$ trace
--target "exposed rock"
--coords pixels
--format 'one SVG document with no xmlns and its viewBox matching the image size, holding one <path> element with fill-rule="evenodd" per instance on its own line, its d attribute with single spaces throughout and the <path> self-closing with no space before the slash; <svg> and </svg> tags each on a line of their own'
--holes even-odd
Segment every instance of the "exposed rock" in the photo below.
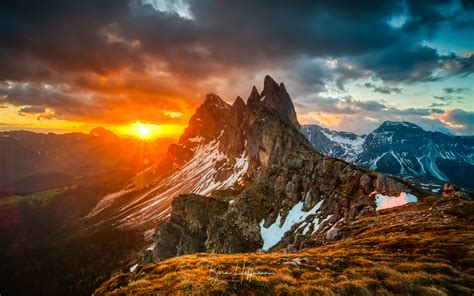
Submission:
<svg viewBox="0 0 474 296">
<path fill-rule="evenodd" d="M 411 189 L 407 185 L 400 182 L 395 179 L 384 174 L 378 174 L 376 179 L 375 182 L 375 191 L 385 194 L 393 196 L 397 196 L 401 192 L 407 192 L 407 193 L 411 192 Z"/>
<path fill-rule="evenodd" d="M 341 239 L 343 235 L 343 233 L 341 229 L 345 223 L 343 219 L 342 219 L 337 222 L 337 223 L 333 225 L 331 229 L 329 229 L 326 233 L 326 237 L 325 237 L 327 241 L 335 241 Z"/>
<path fill-rule="evenodd" d="M 208 94 L 203 104 L 197 109 L 195 114 L 190 119 L 188 126 L 180 138 L 179 143 L 183 143 L 187 140 L 194 137 L 202 137 L 208 140 L 216 139 L 219 136 L 229 117 L 231 106 L 225 102 L 218 96 L 214 94 Z"/>
<path fill-rule="evenodd" d="M 240 155 L 244 152 L 245 148 L 245 136 L 248 114 L 247 107 L 241 97 L 237 97 L 229 112 L 229 117 L 227 118 L 220 143 L 221 150 L 229 156 L 233 156 L 235 157 Z"/>
<path fill-rule="evenodd" d="M 474 195 L 469 193 L 466 191 L 452 184 L 446 183 L 443 186 L 442 197 L 447 198 L 457 198 L 470 199 L 474 199 Z"/>
<path fill-rule="evenodd" d="M 205 242 L 207 238 L 207 229 L 212 219 L 222 214 L 227 208 L 227 203 L 210 197 L 201 196 L 193 194 L 181 195 L 174 199 L 172 205 L 173 209 L 170 220 L 157 228 L 155 236 L 156 238 L 154 252 L 154 257 L 157 261 L 184 254 L 206 251 Z"/>
<path fill-rule="evenodd" d="M 369 194 L 373 192 L 374 188 L 373 189 L 372 179 L 367 175 L 365 174 L 361 176 L 360 181 L 360 186 L 363 190 L 365 194 Z"/>
</svg>

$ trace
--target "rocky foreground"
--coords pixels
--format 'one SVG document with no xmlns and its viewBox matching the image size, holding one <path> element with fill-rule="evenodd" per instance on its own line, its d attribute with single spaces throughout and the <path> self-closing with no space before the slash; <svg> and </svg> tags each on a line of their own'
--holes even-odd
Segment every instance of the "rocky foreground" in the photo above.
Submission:
<svg viewBox="0 0 474 296">
<path fill-rule="evenodd" d="M 200 253 L 173 258 L 158 263 L 139 266 L 134 272 L 118 274 L 97 289 L 95 295 L 170 295 L 174 294 L 189 295 L 325 295 L 471 295 L 474 291 L 474 202 L 454 197 L 429 197 L 421 201 L 394 208 L 378 211 L 376 215 L 362 217 L 340 227 L 341 240 L 330 242 L 326 239 L 322 240 L 315 235 L 307 247 L 298 252 L 283 250 L 267 253 L 256 253 L 224 255 Z"/>
</svg>

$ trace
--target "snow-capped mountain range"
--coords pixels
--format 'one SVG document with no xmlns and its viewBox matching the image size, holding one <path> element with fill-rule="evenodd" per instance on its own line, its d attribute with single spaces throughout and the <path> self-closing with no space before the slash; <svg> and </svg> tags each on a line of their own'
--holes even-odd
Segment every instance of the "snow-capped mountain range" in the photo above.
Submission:
<svg viewBox="0 0 474 296">
<path fill-rule="evenodd" d="M 393 174 L 408 178 L 412 177 L 430 181 L 436 181 L 454 183 L 464 187 L 474 188 L 474 136 L 456 136 L 435 132 L 427 131 L 415 124 L 408 122 L 398 122 L 386 121 L 368 135 L 359 135 L 349 132 L 335 131 L 315 125 L 303 125 L 301 131 L 317 150 L 326 155 L 342 159 L 372 170 Z"/>
</svg>

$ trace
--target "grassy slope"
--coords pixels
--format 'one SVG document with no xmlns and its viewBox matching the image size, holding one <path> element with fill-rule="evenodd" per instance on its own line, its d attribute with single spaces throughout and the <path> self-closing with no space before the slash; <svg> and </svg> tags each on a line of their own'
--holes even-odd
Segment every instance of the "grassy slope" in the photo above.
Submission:
<svg viewBox="0 0 474 296">
<path fill-rule="evenodd" d="M 120 295 L 141 294 L 168 295 L 172 294 L 191 295 L 227 294 L 244 295 L 271 295 L 275 294 L 296 295 L 472 295 L 474 290 L 474 202 L 433 198 L 428 198 L 420 202 L 382 211 L 376 216 L 363 218 L 346 226 L 344 230 L 348 235 L 342 241 L 305 249 L 297 253 L 275 252 L 264 254 L 234 254 L 230 255 L 196 254 L 169 259 L 160 263 L 138 267 L 135 273 L 118 274 L 97 289 L 96 294 L 116 294 Z"/>
<path fill-rule="evenodd" d="M 142 233 L 120 231 L 105 225 L 90 231 L 83 231 L 89 224 L 79 219 L 88 213 L 104 195 L 119 190 L 123 185 L 127 177 L 120 174 L 112 174 L 96 178 L 96 184 L 88 185 L 74 185 L 56 188 L 22 196 L 2 197 L 0 203 L 0 294 L 5 295 L 90 295 L 98 285 L 138 256 L 144 244 Z"/>
</svg>

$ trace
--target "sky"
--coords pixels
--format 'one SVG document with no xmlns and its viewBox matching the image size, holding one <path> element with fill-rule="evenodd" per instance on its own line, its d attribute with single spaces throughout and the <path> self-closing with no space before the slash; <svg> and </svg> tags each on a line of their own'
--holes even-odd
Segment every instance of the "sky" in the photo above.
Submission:
<svg viewBox="0 0 474 296">
<path fill-rule="evenodd" d="M 215 93 L 231 104 L 237 96 L 247 98 L 253 85 L 261 90 L 264 76 L 269 73 L 277 82 L 283 82 L 294 102 L 300 123 L 313 123 L 337 130 L 367 133 L 386 120 L 415 122 L 426 129 L 461 135 L 474 135 L 474 1 L 321 1 L 131 0 L 37 1 L 7 0 L 0 3 L 0 130 L 23 129 L 46 132 L 86 132 L 95 126 L 103 126 L 121 134 L 126 134 L 132 124 L 139 122 L 155 127 L 159 136 L 178 137 L 207 93 Z"/>
</svg>

